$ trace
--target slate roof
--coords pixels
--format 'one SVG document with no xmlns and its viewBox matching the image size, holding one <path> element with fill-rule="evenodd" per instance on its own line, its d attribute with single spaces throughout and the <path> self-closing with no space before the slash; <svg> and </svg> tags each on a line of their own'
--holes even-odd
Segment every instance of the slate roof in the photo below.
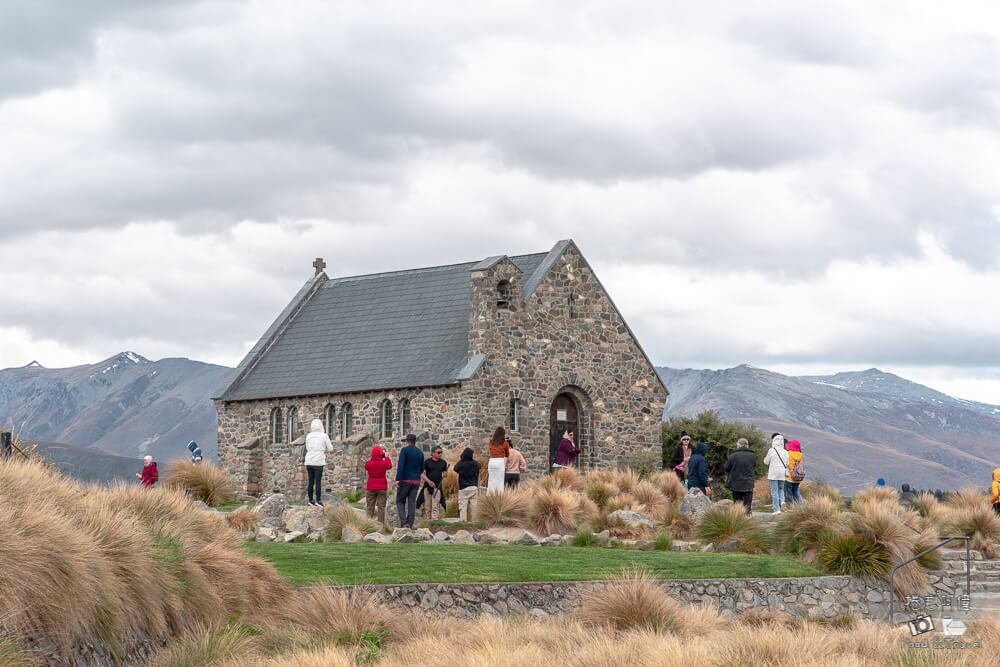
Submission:
<svg viewBox="0 0 1000 667">
<path fill-rule="evenodd" d="M 308 281 L 239 366 L 216 398 L 234 401 L 454 384 L 474 373 L 483 359 L 468 359 L 468 334 L 470 273 L 481 261 L 463 264 L 333 279 L 321 274 Z M 526 278 L 533 277 L 551 256 L 552 252 L 510 257 Z"/>
</svg>

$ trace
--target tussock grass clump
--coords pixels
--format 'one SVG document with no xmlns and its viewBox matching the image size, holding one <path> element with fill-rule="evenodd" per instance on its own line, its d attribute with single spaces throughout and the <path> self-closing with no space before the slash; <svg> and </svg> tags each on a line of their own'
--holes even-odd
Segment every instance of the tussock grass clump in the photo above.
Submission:
<svg viewBox="0 0 1000 667">
<path fill-rule="evenodd" d="M 477 520 L 483 522 L 487 527 L 498 526 L 526 527 L 531 503 L 530 492 L 526 489 L 516 488 L 518 489 L 505 488 L 499 492 L 493 492 L 482 494 L 478 497 L 477 512 Z"/>
<path fill-rule="evenodd" d="M 657 520 L 663 517 L 669 504 L 668 499 L 657 486 L 648 481 L 643 481 L 635 486 L 632 494 L 636 500 L 642 507 L 641 511 L 651 517 L 652 519 Z"/>
<path fill-rule="evenodd" d="M 225 516 L 226 521 L 229 526 L 238 532 L 246 532 L 254 529 L 256 523 L 262 519 L 261 515 L 252 508 L 248 506 L 243 506 L 231 512 Z"/>
<path fill-rule="evenodd" d="M 238 660 L 257 651 L 259 643 L 256 630 L 246 626 L 234 626 L 218 629 L 199 628 L 192 631 L 180 639 L 172 643 L 162 652 L 158 654 L 152 663 L 153 667 L 184 667 L 198 665 L 217 665 L 232 660 Z"/>
<path fill-rule="evenodd" d="M 755 479 L 753 494 L 753 499 L 758 500 L 763 504 L 769 506 L 772 504 L 772 498 L 770 490 L 770 482 L 766 477 Z M 803 494 L 803 498 L 805 498 L 805 494 Z"/>
<path fill-rule="evenodd" d="M 239 539 L 220 515 L 199 510 L 183 492 L 167 488 L 144 489 L 133 485 L 105 488 L 82 488 L 48 468 L 29 461 L 0 461 L 0 563 L 0 618 L 11 631 L 30 628 L 32 637 L 49 640 L 63 648 L 98 637 L 113 646 L 133 632 L 159 638 L 179 636 L 197 618 L 209 622 L 233 613 L 256 614 L 291 592 L 270 565 L 241 552 Z"/>
<path fill-rule="evenodd" d="M 661 532 L 655 535 L 653 543 L 654 549 L 658 551 L 673 551 L 673 539 L 669 534 Z"/>
<path fill-rule="evenodd" d="M 845 505 L 845 500 L 839 490 L 827 483 L 821 480 L 807 480 L 801 483 L 800 490 L 803 499 L 807 500 L 820 497 L 825 497 L 836 503 L 838 507 L 843 508 Z M 768 487 L 768 502 L 770 502 L 769 485 Z"/>
<path fill-rule="evenodd" d="M 572 546 L 579 547 L 584 547 L 593 546 L 596 542 L 593 530 L 589 527 L 585 526 L 577 530 L 571 541 Z"/>
<path fill-rule="evenodd" d="M 918 554 L 937 545 L 940 540 L 937 532 L 932 529 L 928 529 L 920 533 L 916 538 L 914 542 L 914 555 Z M 939 550 L 931 552 L 920 557 L 917 561 L 922 567 L 928 570 L 939 570 L 943 568 L 943 560 Z"/>
<path fill-rule="evenodd" d="M 883 503 L 877 501 L 864 503 L 858 508 L 858 514 L 853 518 L 852 527 L 853 533 L 865 542 L 878 545 L 883 548 L 889 560 L 889 565 L 893 568 L 911 558 L 919 552 L 915 550 L 918 534 L 902 522 L 897 513 Z M 897 591 L 904 596 L 924 590 L 928 583 L 923 568 L 916 562 L 912 562 L 897 571 L 894 580 Z"/>
<path fill-rule="evenodd" d="M 880 506 L 886 509 L 890 509 L 894 510 L 901 507 L 899 492 L 895 488 L 886 486 L 880 487 L 877 486 L 873 487 L 867 487 L 856 493 L 852 496 L 851 503 L 852 509 L 859 512 L 867 507 L 875 507 Z"/>
<path fill-rule="evenodd" d="M 795 551 L 795 545 L 801 548 L 803 559 L 808 562 L 817 563 L 818 552 L 823 543 L 835 537 L 846 534 L 848 530 L 845 520 L 836 503 L 828 498 L 821 496 L 808 502 L 795 505 L 791 508 L 783 511 L 774 525 L 774 538 L 779 549 Z"/>
<path fill-rule="evenodd" d="M 726 541 L 735 539 L 740 542 L 740 550 L 746 553 L 763 553 L 767 551 L 767 534 L 746 513 L 742 504 L 731 504 L 729 505 L 718 505 L 702 514 L 697 527 L 697 535 L 699 539 L 716 545 Z"/>
<path fill-rule="evenodd" d="M 620 470 L 611 472 L 609 482 L 614 485 L 620 494 L 631 494 L 640 480 L 639 476 L 634 472 L 630 470 Z"/>
<path fill-rule="evenodd" d="M 686 494 L 686 490 L 683 484 L 672 470 L 663 470 L 649 477 L 648 481 L 654 485 L 663 493 L 670 503 L 675 504 L 682 502 Z"/>
<path fill-rule="evenodd" d="M 674 634 L 687 637 L 707 632 L 722 626 L 725 622 L 714 609 L 707 607 L 692 607 L 684 606 L 666 592 L 646 571 L 639 569 L 625 569 L 603 588 L 590 589 L 582 595 L 578 615 L 584 625 L 592 627 L 610 627 L 618 631 L 634 630 Z"/>
<path fill-rule="evenodd" d="M 605 510 L 609 513 L 619 510 L 626 510 L 639 511 L 641 507 L 640 503 L 629 493 L 621 493 L 608 499 L 604 507 Z"/>
<path fill-rule="evenodd" d="M 697 529 L 697 522 L 692 518 L 680 513 L 678 505 L 669 505 L 664 515 L 663 519 L 657 525 L 671 535 L 673 539 L 687 540 L 694 536 Z"/>
<path fill-rule="evenodd" d="M 837 536 L 820 547 L 819 559 L 821 564 L 826 571 L 833 574 L 849 575 L 857 577 L 885 577 L 889 571 L 889 559 L 885 550 L 881 545 L 866 541 L 853 534 Z"/>
<path fill-rule="evenodd" d="M 236 491 L 226 475 L 221 469 L 211 463 L 203 462 L 196 464 L 190 461 L 182 459 L 177 459 L 167 463 L 162 482 L 165 487 L 189 490 L 195 499 L 214 507 L 226 503 L 231 502 L 236 499 Z"/>
<path fill-rule="evenodd" d="M 352 507 L 348 505 L 338 505 L 326 509 L 326 531 L 327 539 L 338 542 L 342 537 L 342 531 L 345 526 L 350 526 L 363 535 L 379 531 L 381 527 L 378 523 Z"/>
<path fill-rule="evenodd" d="M 538 482 L 539 486 L 544 489 L 563 489 L 578 492 L 583 490 L 584 486 L 584 479 L 576 468 L 572 467 L 554 469 L 551 473 L 541 477 Z"/>
<path fill-rule="evenodd" d="M 989 505 L 989 496 L 981 491 L 974 489 L 962 489 L 960 491 L 948 494 L 944 502 L 944 506 L 949 510 L 964 509 L 973 509 L 981 506 L 984 504 Z"/>
<path fill-rule="evenodd" d="M 650 529 L 646 526 L 635 524 L 628 524 L 624 519 L 619 516 L 612 516 L 605 514 L 602 518 L 601 524 L 604 529 L 608 530 L 611 536 L 623 539 L 648 539 L 651 535 Z"/>
<path fill-rule="evenodd" d="M 598 507 L 594 502 L 584 495 L 577 496 L 577 503 L 574 512 L 574 517 L 578 526 L 585 525 L 593 526 L 600 516 L 600 511 Z"/>
<path fill-rule="evenodd" d="M 577 508 L 578 495 L 562 487 L 554 488 L 539 488 L 532 498 L 528 512 L 528 519 L 530 527 L 538 534 L 544 536 L 555 534 L 567 534 L 576 531 L 575 512 Z"/>
<path fill-rule="evenodd" d="M 595 473 L 589 473 L 585 479 L 584 486 L 584 492 L 586 497 L 596 504 L 600 508 L 604 508 L 611 497 L 617 495 L 617 488 L 612 484 L 599 476 Z"/>
</svg>

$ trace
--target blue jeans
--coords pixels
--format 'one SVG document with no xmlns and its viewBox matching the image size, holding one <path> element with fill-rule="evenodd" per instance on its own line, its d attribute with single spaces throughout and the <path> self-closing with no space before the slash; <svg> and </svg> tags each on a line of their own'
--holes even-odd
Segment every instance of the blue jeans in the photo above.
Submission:
<svg viewBox="0 0 1000 667">
<path fill-rule="evenodd" d="M 774 512 L 779 512 L 781 507 L 781 503 L 784 502 L 784 480 L 769 480 L 770 486 L 770 491 L 772 498 L 772 506 Z"/>
<path fill-rule="evenodd" d="M 800 482 L 790 482 L 786 480 L 784 483 L 784 493 L 786 501 L 789 504 L 797 503 L 801 504 L 802 502 L 800 491 Z"/>
</svg>

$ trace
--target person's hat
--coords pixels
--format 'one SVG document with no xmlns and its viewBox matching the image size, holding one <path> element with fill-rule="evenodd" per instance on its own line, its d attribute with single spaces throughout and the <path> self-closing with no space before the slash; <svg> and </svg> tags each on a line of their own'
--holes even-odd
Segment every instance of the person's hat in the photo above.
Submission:
<svg viewBox="0 0 1000 667">
<path fill-rule="evenodd" d="M 405 440 L 409 443 L 416 443 L 417 438 L 416 438 L 415 434 L 410 433 L 406 436 Z"/>
</svg>

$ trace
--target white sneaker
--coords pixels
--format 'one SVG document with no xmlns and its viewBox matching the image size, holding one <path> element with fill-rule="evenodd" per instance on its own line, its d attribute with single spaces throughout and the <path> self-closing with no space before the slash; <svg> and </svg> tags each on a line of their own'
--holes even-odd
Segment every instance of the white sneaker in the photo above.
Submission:
<svg viewBox="0 0 1000 667">
<path fill-rule="evenodd" d="M 783 512 L 780 509 L 771 513 L 775 514 L 780 514 Z"/>
</svg>

